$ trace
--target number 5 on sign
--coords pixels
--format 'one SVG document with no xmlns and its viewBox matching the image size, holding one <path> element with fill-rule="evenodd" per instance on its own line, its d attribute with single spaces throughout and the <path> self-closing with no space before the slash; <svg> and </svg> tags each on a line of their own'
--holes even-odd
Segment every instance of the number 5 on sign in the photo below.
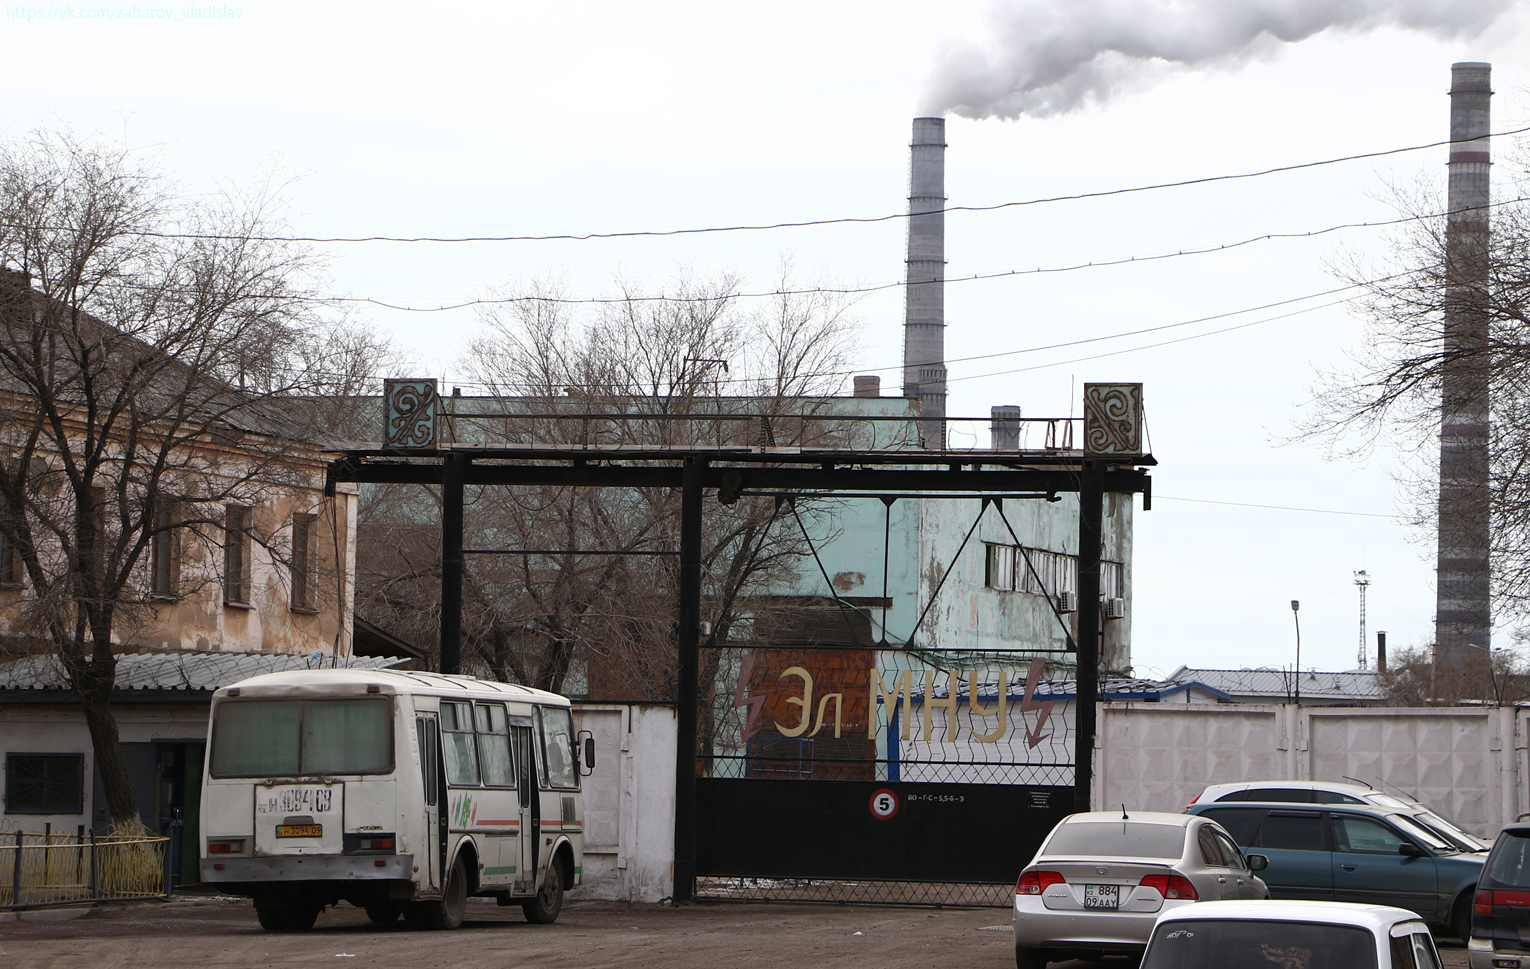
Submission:
<svg viewBox="0 0 1530 969">
<path fill-rule="evenodd" d="M 873 793 L 870 803 L 871 812 L 875 818 L 883 820 L 891 819 L 897 813 L 899 806 L 899 799 L 894 791 L 887 789 L 879 789 Z"/>
</svg>

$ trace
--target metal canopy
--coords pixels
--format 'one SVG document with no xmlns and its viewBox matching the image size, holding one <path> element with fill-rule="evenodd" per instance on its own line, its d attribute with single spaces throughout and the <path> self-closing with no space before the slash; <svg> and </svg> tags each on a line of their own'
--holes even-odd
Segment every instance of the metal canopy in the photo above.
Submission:
<svg viewBox="0 0 1530 969">
<path fill-rule="evenodd" d="M 692 901 L 695 882 L 696 737 L 701 609 L 701 540 L 704 490 L 711 488 L 734 494 L 769 492 L 852 492 L 936 497 L 1080 495 L 1078 590 L 1080 603 L 1098 602 L 1103 498 L 1105 493 L 1144 494 L 1144 510 L 1151 509 L 1151 478 L 1143 468 L 1157 465 L 1150 454 L 1091 455 L 1078 451 L 960 451 L 702 447 L 688 448 L 553 446 L 348 449 L 329 466 L 325 491 L 332 494 L 337 483 L 411 483 L 443 486 L 441 672 L 458 672 L 463 554 L 463 489 L 467 485 L 645 488 L 678 488 L 681 492 L 680 563 L 678 610 L 677 724 L 674 901 Z M 1089 810 L 1098 685 L 1099 610 L 1079 609 L 1078 630 L 1075 779 L 1075 810 Z"/>
</svg>

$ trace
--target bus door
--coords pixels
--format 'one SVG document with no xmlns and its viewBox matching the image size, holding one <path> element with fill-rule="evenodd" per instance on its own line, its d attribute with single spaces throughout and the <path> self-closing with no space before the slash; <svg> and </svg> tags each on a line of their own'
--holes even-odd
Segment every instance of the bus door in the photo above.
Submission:
<svg viewBox="0 0 1530 969">
<path fill-rule="evenodd" d="M 519 796 L 518 857 L 513 887 L 514 893 L 520 895 L 534 894 L 537 888 L 536 874 L 541 838 L 539 823 L 539 803 L 532 740 L 532 723 L 529 717 L 511 716 L 510 721 L 511 740 Z"/>
<path fill-rule="evenodd" d="M 423 850 L 419 853 L 421 884 L 439 891 L 442 887 L 442 862 L 447 834 L 447 818 L 443 809 L 444 779 L 441 767 L 441 745 L 438 720 L 435 714 L 417 716 L 416 724 L 423 797 Z"/>
</svg>

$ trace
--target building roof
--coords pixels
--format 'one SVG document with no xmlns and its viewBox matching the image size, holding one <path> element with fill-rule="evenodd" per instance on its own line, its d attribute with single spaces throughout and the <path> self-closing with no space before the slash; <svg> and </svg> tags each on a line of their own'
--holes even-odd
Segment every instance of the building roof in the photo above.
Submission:
<svg viewBox="0 0 1530 969">
<path fill-rule="evenodd" d="M 162 651 L 126 653 L 117 655 L 116 691 L 132 694 L 147 694 L 168 691 L 210 694 L 219 688 L 259 674 L 311 669 L 385 669 L 409 662 L 407 657 L 335 657 L 312 654 L 273 653 L 240 653 L 209 651 Z M 30 656 L 0 664 L 0 691 L 69 691 L 70 687 L 61 662 L 56 654 Z"/>
<path fill-rule="evenodd" d="M 1240 700 L 1287 700 L 1294 694 L 1297 684 L 1290 671 L 1270 668 L 1230 670 L 1193 668 L 1182 666 L 1166 679 L 1170 682 L 1179 683 L 1196 682 Z M 1379 702 L 1385 695 L 1379 674 L 1370 670 L 1336 672 L 1301 670 L 1298 690 L 1304 700 L 1322 701 Z"/>
<path fill-rule="evenodd" d="M 1198 691 L 1218 700 L 1232 700 L 1231 696 L 1203 682 L 1193 681 L 1157 680 L 1123 677 L 1102 677 L 1098 684 L 1098 696 L 1100 700 L 1118 701 L 1157 702 L 1192 691 Z M 1073 679 L 1043 679 L 1035 685 L 1033 699 L 1073 700 L 1078 690 Z M 998 683 L 990 681 L 968 685 L 976 690 L 979 701 L 997 699 Z M 1006 699 L 1012 701 L 1024 700 L 1026 679 L 1006 680 Z M 950 683 L 936 685 L 932 693 L 936 699 L 949 698 Z M 925 693 L 917 678 L 911 693 L 914 702 L 922 703 Z M 958 699 L 968 694 L 964 688 Z"/>
</svg>

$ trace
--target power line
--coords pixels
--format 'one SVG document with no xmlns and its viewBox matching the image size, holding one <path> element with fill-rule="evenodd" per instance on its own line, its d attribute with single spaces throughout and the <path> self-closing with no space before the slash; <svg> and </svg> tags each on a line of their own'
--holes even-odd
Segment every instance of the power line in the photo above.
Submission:
<svg viewBox="0 0 1530 969">
<path fill-rule="evenodd" d="M 733 293 L 717 296 L 668 296 L 664 295 L 595 297 L 518 296 L 459 300 L 449 305 L 434 307 L 402 306 L 377 297 L 314 297 L 313 302 L 365 303 L 401 312 L 431 313 L 452 311 L 480 306 L 535 302 L 560 305 L 607 305 L 646 302 L 686 303 L 813 295 L 863 295 L 906 287 L 906 280 L 863 287 L 821 287 Z M 1235 242 L 1155 254 L 1130 256 L 1109 260 L 1095 260 L 1063 266 L 1001 271 L 946 278 L 941 281 L 946 284 L 1072 272 L 1088 269 L 1113 267 L 1228 251 L 1263 241 L 1312 238 L 1348 229 L 1385 227 L 1445 217 L 1454 213 L 1442 212 L 1410 216 L 1385 221 L 1345 223 L 1321 229 L 1286 233 L 1268 233 Z M 1494 208 L 1530 201 L 1530 195 L 1493 203 Z"/>
<path fill-rule="evenodd" d="M 1252 509 L 1349 516 L 1354 517 L 1369 517 L 1396 520 L 1396 516 L 1377 513 L 1367 513 L 1350 511 L 1282 506 L 1175 497 L 1155 494 L 1153 496 L 1154 501 L 1163 500 L 1227 506 Z"/>
<path fill-rule="evenodd" d="M 667 237 L 728 232 L 764 231 L 848 224 L 871 224 L 911 218 L 911 213 L 901 213 L 868 217 L 847 217 L 789 222 L 702 227 L 662 230 L 638 230 L 592 233 L 566 233 L 542 235 L 472 236 L 450 237 L 428 236 L 291 236 L 229 235 L 214 233 L 176 233 L 141 230 L 131 233 L 140 237 L 217 241 L 249 241 L 324 244 L 394 243 L 401 244 L 461 244 L 503 242 L 587 241 L 611 239 Z M 1254 178 L 1424 150 L 1452 144 L 1450 139 L 1404 147 L 1337 157 L 1258 170 L 1090 192 L 973 206 L 948 206 L 939 212 L 985 212 L 1060 202 L 1085 200 Z M 1505 137 L 1530 131 L 1530 126 L 1494 133 L 1487 137 Z M 16 224 L 0 223 L 12 228 L 24 228 Z"/>
</svg>

